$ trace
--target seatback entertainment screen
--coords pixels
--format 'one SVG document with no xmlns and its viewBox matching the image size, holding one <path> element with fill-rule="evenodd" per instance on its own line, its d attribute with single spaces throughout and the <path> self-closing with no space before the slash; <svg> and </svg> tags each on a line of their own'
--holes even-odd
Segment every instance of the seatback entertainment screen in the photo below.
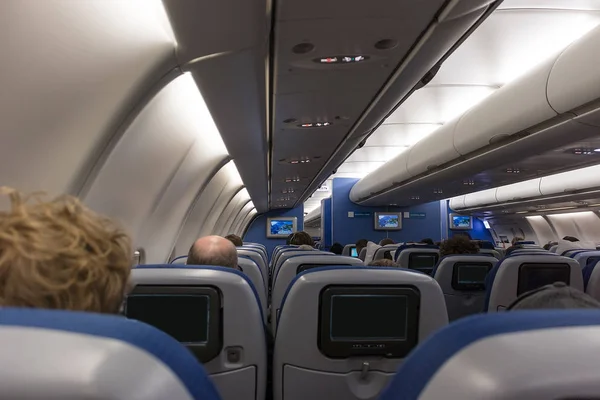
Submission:
<svg viewBox="0 0 600 400">
<path fill-rule="evenodd" d="M 557 282 L 563 282 L 568 285 L 570 284 L 570 268 L 568 264 L 553 264 L 531 263 L 523 263 L 519 269 L 519 275 L 517 291 L 517 295 Z"/>
<path fill-rule="evenodd" d="M 456 262 L 454 266 L 452 278 L 452 285 L 453 289 L 461 291 L 485 291 L 485 281 L 488 273 L 493 267 L 492 262 Z"/>
</svg>

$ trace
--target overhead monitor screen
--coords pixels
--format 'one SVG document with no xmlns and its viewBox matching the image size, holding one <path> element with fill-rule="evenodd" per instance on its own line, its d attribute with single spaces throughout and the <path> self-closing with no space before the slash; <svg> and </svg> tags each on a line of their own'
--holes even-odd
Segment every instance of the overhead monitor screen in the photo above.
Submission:
<svg viewBox="0 0 600 400">
<path fill-rule="evenodd" d="M 426 253 L 409 253 L 409 263 L 408 268 L 423 272 L 431 275 L 435 266 L 437 263 L 439 258 L 439 254 L 434 252 L 430 252 Z"/>
<path fill-rule="evenodd" d="M 352 247 L 350 251 L 350 256 L 353 257 L 357 258 L 358 256 L 357 249 L 356 247 Z"/>
<path fill-rule="evenodd" d="M 402 229 L 401 213 L 397 212 L 376 212 L 374 218 L 374 230 L 398 230 Z"/>
<path fill-rule="evenodd" d="M 472 291 L 481 291 L 485 290 L 485 280 L 488 273 L 493 267 L 491 262 L 457 262 L 454 266 L 452 282 L 452 286 L 455 290 Z"/>
<path fill-rule="evenodd" d="M 352 355 L 382 355 L 390 357 L 397 357 L 405 355 L 417 342 L 418 323 L 419 291 L 413 287 L 390 287 L 386 288 L 376 287 L 358 287 L 336 288 L 330 287 L 323 292 L 321 302 L 320 347 L 323 353 L 331 357 L 346 357 Z"/>
<path fill-rule="evenodd" d="M 204 343 L 208 342 L 209 312 L 209 297 L 203 295 L 199 296 L 195 295 L 133 295 L 128 297 L 126 312 L 128 318 L 142 321 L 159 329 L 183 343 Z"/>
<path fill-rule="evenodd" d="M 221 304 L 220 295 L 217 289 L 212 287 L 158 286 L 151 286 L 137 285 L 126 298 L 125 307 L 125 314 L 127 318 L 142 321 L 168 334 L 183 344 L 202 362 L 207 362 L 218 356 L 222 347 L 221 312 Z"/>
<path fill-rule="evenodd" d="M 297 222 L 296 218 L 267 218 L 267 237 L 272 238 L 285 238 L 291 234 L 295 233 L 297 229 Z"/>
<path fill-rule="evenodd" d="M 523 263 L 519 269 L 519 277 L 518 282 L 517 295 L 557 282 L 563 282 L 568 285 L 570 284 L 570 268 L 568 264 L 553 264 L 531 263 Z"/>
<path fill-rule="evenodd" d="M 464 216 L 456 214 L 450 214 L 449 218 L 450 220 L 450 229 L 461 230 L 467 230 L 472 229 L 472 217 L 470 216 Z"/>
</svg>

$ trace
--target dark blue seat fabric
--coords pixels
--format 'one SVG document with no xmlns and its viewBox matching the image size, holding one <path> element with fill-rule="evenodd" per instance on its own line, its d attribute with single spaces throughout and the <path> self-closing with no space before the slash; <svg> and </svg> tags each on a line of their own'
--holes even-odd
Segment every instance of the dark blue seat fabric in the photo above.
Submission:
<svg viewBox="0 0 600 400">
<path fill-rule="evenodd" d="M 582 270 L 584 286 L 584 290 L 587 290 L 588 284 L 594 270 L 600 261 L 600 257 L 591 257 L 587 262 L 586 267 Z"/>
<path fill-rule="evenodd" d="M 600 311 L 594 310 L 570 310 L 564 311 L 553 310 L 549 311 L 525 311 L 479 315 L 464 318 L 440 330 L 415 349 L 403 363 L 389 385 L 378 400 L 413 400 L 418 399 L 434 376 L 446 362 L 469 345 L 479 340 L 493 336 L 515 332 L 566 327 L 600 325 Z"/>
<path fill-rule="evenodd" d="M 487 241 L 481 240 L 483 241 L 479 241 L 479 246 L 482 250 L 483 249 L 495 250 L 495 247 L 493 243 L 489 241 Z"/>
<path fill-rule="evenodd" d="M 204 369 L 191 352 L 169 335 L 147 324 L 120 316 L 57 310 L 46 310 L 22 308 L 2 308 L 0 312 L 0 326 L 17 326 L 69 332 L 113 339 L 130 344 L 151 354 L 164 363 L 182 382 L 194 399 L 211 400 L 221 399 Z"/>
</svg>

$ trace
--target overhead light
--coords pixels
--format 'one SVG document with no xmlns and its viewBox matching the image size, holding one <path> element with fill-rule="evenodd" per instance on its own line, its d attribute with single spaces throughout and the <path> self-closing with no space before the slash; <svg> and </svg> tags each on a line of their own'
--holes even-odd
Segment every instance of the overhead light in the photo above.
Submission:
<svg viewBox="0 0 600 400">
<path fill-rule="evenodd" d="M 312 61 L 322 64 L 346 64 L 357 63 L 365 61 L 369 59 L 369 56 L 359 55 L 334 55 L 336 56 L 323 57 L 317 58 Z"/>
<path fill-rule="evenodd" d="M 507 168 L 506 171 L 507 173 L 511 173 L 516 174 L 520 173 L 520 169 L 518 168 Z"/>
<path fill-rule="evenodd" d="M 299 182 L 300 180 L 299 176 L 294 178 L 286 178 L 285 181 L 286 183 L 295 182 Z"/>
<path fill-rule="evenodd" d="M 442 194 L 443 192 L 443 190 L 441 189 L 434 189 L 433 192 L 435 194 Z"/>
<path fill-rule="evenodd" d="M 518 211 L 520 212 L 516 212 L 516 214 L 525 214 L 529 212 L 530 211 Z"/>
<path fill-rule="evenodd" d="M 473 186 L 475 184 L 474 180 L 466 180 L 462 182 L 464 183 L 462 184 L 469 186 Z"/>
<path fill-rule="evenodd" d="M 488 221 L 486 220 L 484 220 L 483 223 L 485 228 L 489 230 L 490 228 L 491 230 L 491 227 Z"/>
<path fill-rule="evenodd" d="M 600 148 L 596 149 L 595 148 L 594 152 L 600 152 Z"/>
<path fill-rule="evenodd" d="M 333 123 L 326 121 L 325 122 L 321 122 L 307 123 L 299 124 L 298 127 L 303 128 L 318 128 L 327 127 L 333 125 Z"/>
<path fill-rule="evenodd" d="M 596 150 L 587 148 L 577 148 L 573 150 L 573 154 L 578 155 L 591 155 L 593 154 L 598 150 L 599 153 L 600 151 L 600 149 L 597 149 Z"/>
<path fill-rule="evenodd" d="M 418 200 L 421 198 L 418 196 L 411 196 L 411 200 Z"/>
<path fill-rule="evenodd" d="M 289 188 L 287 189 L 283 189 L 282 192 L 283 194 L 294 193 L 294 189 L 293 188 Z"/>
</svg>

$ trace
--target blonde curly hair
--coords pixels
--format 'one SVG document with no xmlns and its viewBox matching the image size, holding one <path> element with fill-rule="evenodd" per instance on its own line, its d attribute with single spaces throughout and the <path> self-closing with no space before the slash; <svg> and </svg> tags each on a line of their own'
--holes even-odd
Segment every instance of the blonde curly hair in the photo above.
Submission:
<svg viewBox="0 0 600 400">
<path fill-rule="evenodd" d="M 11 204 L 10 211 L 0 211 L 0 305 L 7 306 L 73 310 L 107 313 L 117 313 L 122 302 L 130 274 L 132 252 L 130 237 L 111 220 L 92 211 L 83 205 L 81 201 L 71 196 L 62 196 L 50 201 L 42 201 L 39 193 L 26 196 L 11 188 L 1 187 L 0 193 L 9 197 Z"/>
</svg>

